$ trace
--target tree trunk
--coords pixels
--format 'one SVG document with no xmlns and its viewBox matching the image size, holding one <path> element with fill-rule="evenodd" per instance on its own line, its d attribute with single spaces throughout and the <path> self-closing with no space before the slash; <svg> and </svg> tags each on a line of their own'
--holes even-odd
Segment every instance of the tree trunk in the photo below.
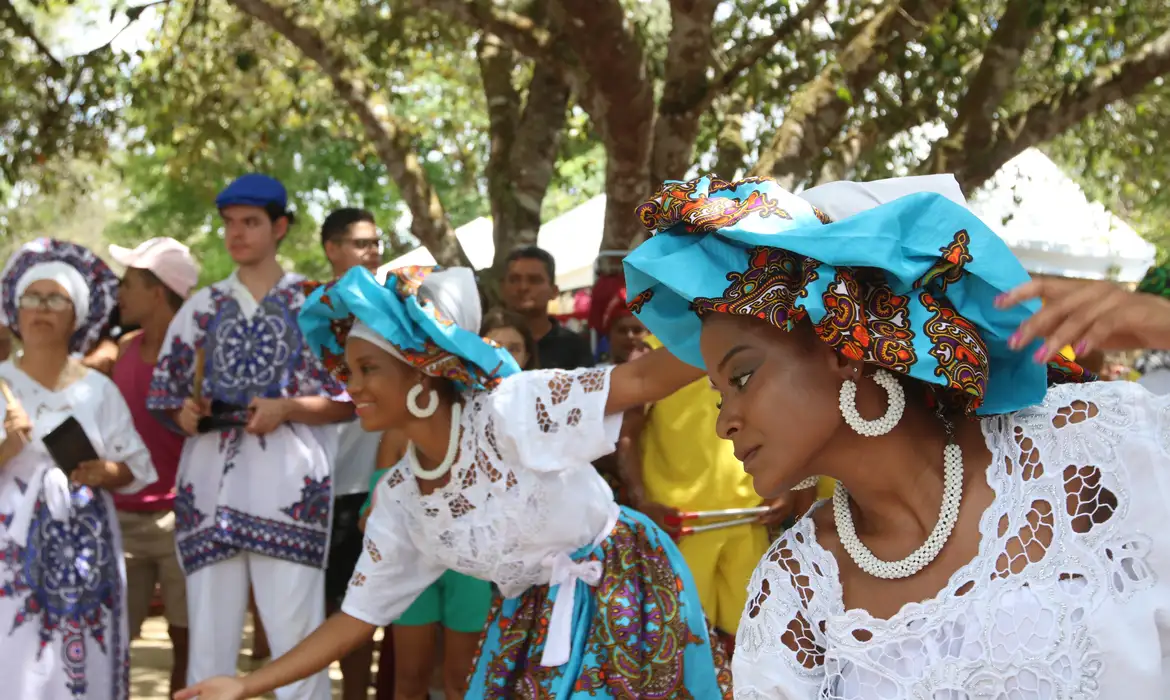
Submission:
<svg viewBox="0 0 1170 700">
<path fill-rule="evenodd" d="M 411 134 L 391 116 L 378 114 L 356 69 L 343 56 L 333 53 L 316 31 L 299 25 L 290 13 L 263 0 L 231 0 L 232 4 L 243 12 L 264 23 L 295 45 L 305 56 L 314 61 L 331 80 L 338 94 L 353 110 L 412 213 L 411 232 L 432 254 L 438 263 L 445 265 L 470 265 L 458 242 L 437 193 L 430 183 L 417 155 Z"/>
<path fill-rule="evenodd" d="M 737 177 L 743 165 L 749 149 L 744 134 L 744 116 L 748 109 L 748 102 L 742 95 L 731 95 L 726 98 L 727 105 L 722 111 L 723 119 L 716 141 L 716 162 L 713 174 L 722 179 L 731 180 Z"/>
<path fill-rule="evenodd" d="M 519 246 L 535 244 L 542 220 L 541 212 L 544 198 L 554 173 L 560 138 L 565 122 L 569 89 L 554 68 L 538 63 L 535 67 L 524 104 L 512 81 L 518 57 L 493 35 L 484 35 L 478 52 L 482 79 L 488 106 L 491 135 L 491 149 L 486 173 L 493 220 L 493 238 L 496 254 L 490 277 L 494 280 L 501 276 L 503 261 L 509 251 Z"/>
<path fill-rule="evenodd" d="M 692 164 L 694 146 L 698 137 L 700 122 L 705 107 L 703 100 L 709 89 L 709 73 L 713 60 L 713 23 L 718 0 L 671 0 L 672 23 L 665 66 L 665 84 L 657 108 L 652 145 L 649 190 L 654 191 L 666 180 L 683 180 Z"/>
<path fill-rule="evenodd" d="M 581 67 L 583 84 L 582 101 L 601 137 L 607 152 L 606 187 L 607 201 L 602 249 L 626 249 L 642 229 L 634 211 L 650 193 L 650 153 L 655 112 L 654 93 L 641 45 L 627 25 L 625 11 L 619 0 L 559 0 L 564 16 L 562 40 L 571 48 Z"/>
</svg>

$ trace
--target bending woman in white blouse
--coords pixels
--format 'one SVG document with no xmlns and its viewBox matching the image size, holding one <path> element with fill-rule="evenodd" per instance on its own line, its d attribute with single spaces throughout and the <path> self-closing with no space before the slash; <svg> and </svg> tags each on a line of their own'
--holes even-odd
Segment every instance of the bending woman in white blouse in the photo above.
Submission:
<svg viewBox="0 0 1170 700">
<path fill-rule="evenodd" d="M 1029 279 L 1002 241 L 965 208 L 953 177 L 862 184 L 838 183 L 793 196 L 769 181 L 671 183 L 640 211 L 655 235 L 626 258 L 628 289 L 639 317 L 675 356 L 706 369 L 723 399 L 718 429 L 734 446 L 761 495 L 771 498 L 822 474 L 837 479 L 841 487 L 773 545 L 752 576 L 733 663 L 735 695 L 739 699 L 834 700 L 1015 698 L 1019 700 L 1100 699 L 1162 700 L 1170 684 L 1170 542 L 1163 533 L 1170 493 L 1170 403 L 1131 383 L 1073 383 L 1086 376 L 1055 352 L 1067 344 L 1109 349 L 1100 330 L 1151 318 L 1149 311 L 1124 314 L 1109 286 L 1039 289 L 1035 283 L 1005 300 L 1000 296 Z M 1037 301 L 1012 305 L 1039 293 L 1047 303 L 1039 315 Z"/>
<path fill-rule="evenodd" d="M 354 574 L 342 610 L 292 651 L 248 677 L 211 679 L 176 695 L 178 699 L 231 700 L 258 695 L 321 669 L 398 616 L 447 569 L 496 583 L 504 598 L 495 601 L 466 693 L 469 698 L 578 697 L 730 698 L 729 673 L 709 634 L 691 577 L 677 548 L 649 519 L 620 507 L 591 462 L 614 449 L 625 409 L 662 398 L 701 375 L 662 352 L 614 369 L 520 372 L 507 351 L 478 337 L 480 301 L 470 269 L 407 268 L 394 271 L 383 285 L 364 269 L 357 269 L 313 295 L 299 317 L 304 334 L 329 368 L 348 373 L 348 387 L 365 430 L 400 429 L 410 440 L 406 458 L 390 470 L 377 489 L 376 504 L 367 525 L 366 550 Z"/>
<path fill-rule="evenodd" d="M 23 246 L 10 260 L 0 280 L 2 320 L 24 344 L 24 354 L 0 365 L 0 376 L 16 403 L 5 402 L 4 432 L 0 446 L 0 685 L 0 697 L 36 700 L 126 700 L 129 696 L 129 639 L 124 594 L 123 550 L 110 488 L 129 494 L 156 481 L 149 453 L 136 432 L 124 397 L 110 379 L 70 358 L 71 353 L 83 354 L 96 341 L 112 309 L 118 284 L 112 272 L 89 251 L 71 243 L 42 239 Z M 68 480 L 41 440 L 70 416 L 80 424 L 99 458 L 80 465 Z"/>
</svg>

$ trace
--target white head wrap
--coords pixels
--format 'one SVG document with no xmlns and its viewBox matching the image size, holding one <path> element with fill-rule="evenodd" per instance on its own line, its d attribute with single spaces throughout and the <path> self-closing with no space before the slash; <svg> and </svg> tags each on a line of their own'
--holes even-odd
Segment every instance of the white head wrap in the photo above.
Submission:
<svg viewBox="0 0 1170 700">
<path fill-rule="evenodd" d="M 443 318 L 450 320 L 464 330 L 478 335 L 482 321 L 482 311 L 479 293 L 472 269 L 464 267 L 455 267 L 436 271 L 426 277 L 420 286 L 418 294 L 420 301 L 430 301 Z"/>
<path fill-rule="evenodd" d="M 30 285 L 37 281 L 50 280 L 60 284 L 73 303 L 75 314 L 74 330 L 81 328 L 88 320 L 90 297 L 89 285 L 76 268 L 64 262 L 52 261 L 35 264 L 18 280 L 15 291 L 18 298 L 23 295 Z"/>
<path fill-rule="evenodd" d="M 940 194 L 955 203 L 966 206 L 966 200 L 955 177 L 950 174 L 931 175 L 894 178 L 863 183 L 843 181 L 834 182 L 814 187 L 797 195 L 815 206 L 836 222 L 908 195 L 925 192 Z"/>
<path fill-rule="evenodd" d="M 433 272 L 426 277 L 419 287 L 418 294 L 420 302 L 430 301 L 443 319 L 451 321 L 464 330 L 478 335 L 482 320 L 482 307 L 474 275 L 471 269 L 464 267 L 453 267 Z M 402 361 L 408 362 L 393 345 L 379 333 L 360 321 L 356 321 L 349 332 L 349 337 L 356 337 L 371 343 Z"/>
</svg>

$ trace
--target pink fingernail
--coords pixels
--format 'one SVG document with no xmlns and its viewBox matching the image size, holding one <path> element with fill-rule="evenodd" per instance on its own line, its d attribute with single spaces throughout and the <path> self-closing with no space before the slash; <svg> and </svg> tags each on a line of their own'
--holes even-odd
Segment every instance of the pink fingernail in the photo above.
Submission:
<svg viewBox="0 0 1170 700">
<path fill-rule="evenodd" d="M 1003 308 L 1006 304 L 1008 298 L 1008 294 L 1002 294 L 997 296 L 994 303 L 997 308 Z"/>
<path fill-rule="evenodd" d="M 1088 345 L 1087 341 L 1080 341 L 1074 348 L 1074 353 L 1078 356 L 1085 354 L 1088 350 Z"/>
<path fill-rule="evenodd" d="M 1043 345 L 1034 355 L 1033 358 L 1036 363 L 1041 364 L 1045 363 L 1051 355 L 1047 345 Z"/>
<path fill-rule="evenodd" d="M 1010 349 L 1015 350 L 1019 350 L 1021 343 L 1021 334 L 1017 332 L 1011 335 L 1008 342 Z"/>
</svg>

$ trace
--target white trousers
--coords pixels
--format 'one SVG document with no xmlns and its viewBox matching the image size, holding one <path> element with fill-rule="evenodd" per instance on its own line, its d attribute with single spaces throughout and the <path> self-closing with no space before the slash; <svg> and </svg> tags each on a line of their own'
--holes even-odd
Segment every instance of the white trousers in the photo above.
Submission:
<svg viewBox="0 0 1170 700">
<path fill-rule="evenodd" d="M 283 656 L 324 622 L 324 571 L 307 566 L 248 552 L 243 552 L 233 558 L 203 568 L 187 577 L 190 647 L 188 683 L 193 684 L 214 676 L 236 676 L 241 637 L 248 605 L 250 583 L 254 589 L 257 609 L 267 633 L 273 658 Z M 331 688 L 327 669 L 318 674 L 276 690 L 277 700 L 331 700 Z"/>
</svg>

